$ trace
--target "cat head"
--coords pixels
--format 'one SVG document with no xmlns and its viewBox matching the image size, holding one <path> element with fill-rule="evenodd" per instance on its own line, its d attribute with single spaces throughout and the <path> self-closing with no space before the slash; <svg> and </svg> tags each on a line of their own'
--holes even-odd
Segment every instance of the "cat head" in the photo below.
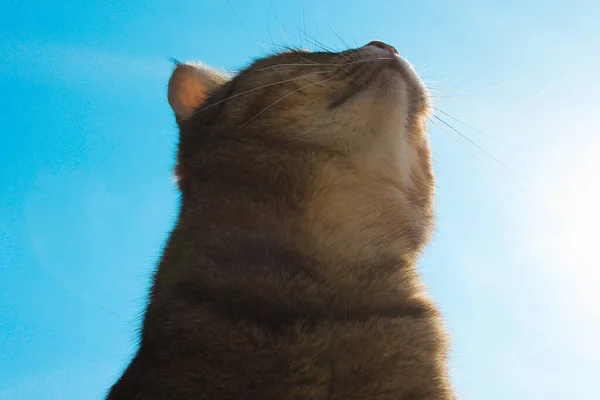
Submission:
<svg viewBox="0 0 600 400">
<path fill-rule="evenodd" d="M 301 220 L 302 229 L 330 248 L 352 246 L 351 236 L 363 233 L 370 236 L 372 245 L 401 235 L 404 239 L 395 242 L 403 253 L 418 251 L 428 239 L 433 223 L 433 205 L 434 183 L 426 124 L 430 104 L 428 91 L 410 64 L 398 55 L 396 49 L 382 42 L 374 41 L 362 47 L 336 53 L 332 52 L 287 51 L 258 59 L 233 77 L 199 64 L 177 64 L 169 82 L 168 98 L 181 131 L 176 172 L 184 205 L 199 202 L 209 194 L 221 193 L 221 199 L 235 198 L 261 207 L 282 209 L 280 217 Z M 366 243 L 356 244 L 367 251 Z"/>
</svg>

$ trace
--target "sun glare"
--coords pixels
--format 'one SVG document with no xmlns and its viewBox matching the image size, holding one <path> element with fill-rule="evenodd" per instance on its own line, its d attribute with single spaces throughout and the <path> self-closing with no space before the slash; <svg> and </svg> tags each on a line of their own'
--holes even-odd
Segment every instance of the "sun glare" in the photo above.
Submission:
<svg viewBox="0 0 600 400">
<path fill-rule="evenodd" d="M 600 271 L 598 259 L 598 243 L 600 224 L 600 161 L 593 149 L 599 148 L 598 144 L 581 145 L 573 151 L 565 150 L 552 162 L 543 162 L 538 165 L 554 166 L 548 169 L 537 171 L 537 177 L 534 181 L 529 199 L 528 209 L 531 215 L 527 220 L 534 224 L 527 229 L 535 245 L 537 256 L 542 257 L 542 265 L 563 288 L 570 291 L 572 296 L 580 306 L 597 310 L 600 304 Z"/>
</svg>

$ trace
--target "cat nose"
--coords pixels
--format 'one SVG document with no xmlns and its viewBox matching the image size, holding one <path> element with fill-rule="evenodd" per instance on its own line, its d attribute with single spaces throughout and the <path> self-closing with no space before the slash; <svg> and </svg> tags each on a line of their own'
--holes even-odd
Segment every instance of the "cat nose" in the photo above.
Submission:
<svg viewBox="0 0 600 400">
<path fill-rule="evenodd" d="M 397 50 L 392 46 L 388 44 L 381 41 L 375 40 L 370 42 L 365 46 L 374 46 L 388 51 L 393 55 L 397 55 L 399 54 Z"/>
</svg>

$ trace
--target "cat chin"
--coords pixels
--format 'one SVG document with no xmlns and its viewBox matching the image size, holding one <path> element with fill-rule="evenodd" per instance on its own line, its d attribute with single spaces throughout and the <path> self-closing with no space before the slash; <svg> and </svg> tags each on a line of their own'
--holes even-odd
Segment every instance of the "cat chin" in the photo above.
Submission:
<svg viewBox="0 0 600 400">
<path fill-rule="evenodd" d="M 372 81 L 372 86 L 386 93 L 398 94 L 399 92 L 408 91 L 410 95 L 409 98 L 413 109 L 428 107 L 430 101 L 428 91 L 419 75 L 411 64 L 397 53 L 394 48 L 381 47 L 369 44 L 361 48 L 365 54 L 365 58 L 371 58 L 380 59 L 381 65 L 378 72 Z"/>
</svg>

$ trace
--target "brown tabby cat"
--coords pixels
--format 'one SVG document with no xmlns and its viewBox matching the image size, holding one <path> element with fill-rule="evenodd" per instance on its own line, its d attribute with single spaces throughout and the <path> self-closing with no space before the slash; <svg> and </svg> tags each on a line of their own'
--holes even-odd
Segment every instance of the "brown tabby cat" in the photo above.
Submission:
<svg viewBox="0 0 600 400">
<path fill-rule="evenodd" d="M 260 59 L 233 78 L 199 65 L 178 64 L 169 82 L 168 98 L 181 129 L 176 171 L 181 192 L 181 211 L 157 271 L 144 321 L 139 352 L 109 394 L 107 399 L 232 400 L 370 399 L 441 400 L 454 398 L 447 374 L 447 337 L 437 310 L 425 293 L 414 264 L 432 232 L 434 184 L 425 120 L 429 109 L 429 94 L 411 66 L 390 46 L 377 40 L 363 47 L 338 53 L 290 51 Z"/>
</svg>

